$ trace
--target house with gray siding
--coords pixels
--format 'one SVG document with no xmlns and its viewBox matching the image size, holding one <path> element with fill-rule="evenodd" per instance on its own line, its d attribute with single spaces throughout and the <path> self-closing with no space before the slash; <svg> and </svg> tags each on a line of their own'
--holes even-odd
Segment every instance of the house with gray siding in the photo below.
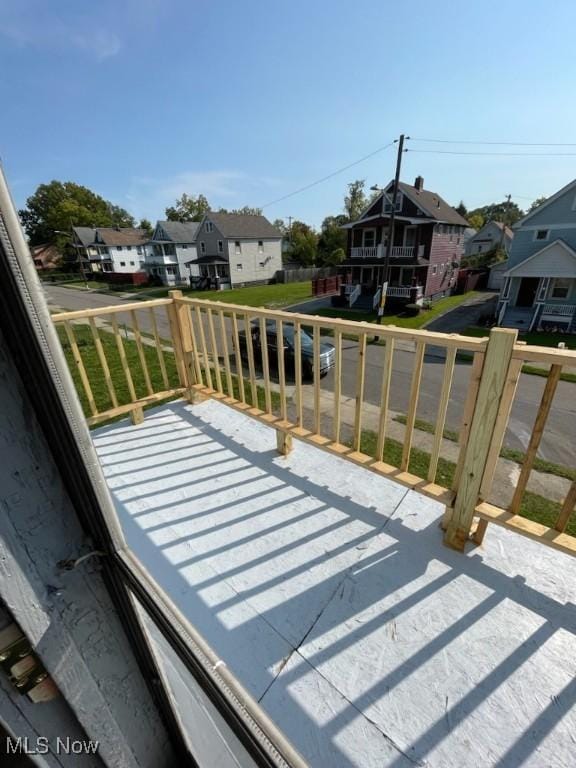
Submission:
<svg viewBox="0 0 576 768">
<path fill-rule="evenodd" d="M 513 226 L 515 234 L 510 251 L 499 300 L 497 320 L 499 325 L 525 330 L 548 329 L 576 332 L 576 178 Z"/>
<path fill-rule="evenodd" d="M 484 224 L 475 234 L 466 241 L 465 252 L 465 257 L 475 256 L 488 253 L 496 248 L 501 248 L 508 254 L 514 236 L 514 232 L 511 228 L 499 221 L 491 220 Z"/>
<path fill-rule="evenodd" d="M 166 285 L 177 285 L 199 276 L 198 267 L 191 262 L 197 257 L 196 240 L 200 226 L 198 222 L 158 221 L 151 239 L 146 245 L 146 255 L 144 267 L 149 275 L 159 279 Z"/>
<path fill-rule="evenodd" d="M 197 256 L 189 262 L 190 266 L 198 269 L 201 281 L 211 284 L 217 284 L 221 287 L 235 287 L 257 283 L 268 283 L 282 267 L 282 233 L 270 224 L 264 216 L 226 213 L 208 212 L 201 221 L 197 235 L 196 248 Z"/>
</svg>

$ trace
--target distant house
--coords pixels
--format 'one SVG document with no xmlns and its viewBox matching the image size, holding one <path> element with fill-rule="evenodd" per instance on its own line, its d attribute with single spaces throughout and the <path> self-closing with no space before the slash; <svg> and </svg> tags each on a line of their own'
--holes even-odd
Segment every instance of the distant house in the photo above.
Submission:
<svg viewBox="0 0 576 768">
<path fill-rule="evenodd" d="M 464 248 L 464 233 L 469 226 L 467 221 L 435 192 L 424 189 L 424 179 L 418 175 L 413 186 L 400 182 L 396 204 L 395 227 L 390 259 L 388 297 L 409 300 L 416 298 L 445 296 L 455 289 L 457 273 Z M 339 269 L 345 281 L 359 287 L 351 293 L 358 294 L 357 304 L 368 307 L 377 290 L 385 278 L 384 260 L 387 244 L 393 187 L 391 181 L 382 193 L 371 203 L 358 220 L 344 226 L 348 231 L 347 257 Z"/>
<path fill-rule="evenodd" d="M 62 255 L 56 245 L 52 244 L 43 244 L 41 245 L 31 246 L 30 249 L 31 254 L 34 264 L 38 271 L 51 270 L 61 266 Z"/>
<path fill-rule="evenodd" d="M 200 280 L 214 284 L 239 286 L 256 283 L 268 283 L 282 267 L 282 233 L 274 227 L 264 216 L 239 214 L 208 212 L 203 218 L 197 233 L 196 246 L 197 255 L 187 263 L 193 268 L 197 268 Z"/>
<path fill-rule="evenodd" d="M 576 179 L 560 190 L 545 202 L 514 225 L 515 233 L 500 294 L 497 319 L 499 325 L 527 330 L 546 328 L 576 332 Z"/>
<path fill-rule="evenodd" d="M 72 234 L 73 238 L 72 243 L 80 257 L 89 261 L 91 271 L 95 272 L 118 273 L 134 273 L 143 271 L 145 255 L 144 247 L 148 239 L 146 231 L 142 229 L 123 227 L 104 227 L 100 228 L 78 227 L 72 227 Z"/>
<path fill-rule="evenodd" d="M 514 231 L 509 227 L 498 221 L 490 220 L 474 235 L 466 242 L 465 257 L 488 253 L 498 247 L 502 247 L 505 252 L 509 253 L 510 248 L 514 235 Z"/>
<path fill-rule="evenodd" d="M 196 242 L 197 234 L 200 227 L 200 222 L 188 222 L 158 221 L 152 237 L 145 247 L 146 254 L 144 266 L 149 275 L 159 278 L 164 284 L 175 285 L 187 281 L 189 277 L 199 276 L 199 267 L 193 263 L 188 267 L 184 266 L 197 258 Z"/>
</svg>

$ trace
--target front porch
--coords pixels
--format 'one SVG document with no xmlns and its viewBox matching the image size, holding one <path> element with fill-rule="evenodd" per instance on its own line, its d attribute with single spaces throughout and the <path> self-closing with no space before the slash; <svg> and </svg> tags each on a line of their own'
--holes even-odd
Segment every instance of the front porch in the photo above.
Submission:
<svg viewBox="0 0 576 768">
<path fill-rule="evenodd" d="M 483 765 L 514 766 L 571 765 L 576 727 L 576 623 L 571 603 L 576 572 L 576 559 L 492 525 L 485 547 L 460 554 L 442 546 L 439 527 L 444 505 L 300 440 L 288 456 L 278 456 L 275 430 L 215 400 L 193 405 L 179 401 L 148 411 L 144 423 L 137 426 L 121 421 L 92 433 L 129 547 L 192 625 L 203 635 L 220 659 L 285 734 L 309 765 L 318 768 L 408 768 L 416 765 L 461 768 Z"/>
</svg>

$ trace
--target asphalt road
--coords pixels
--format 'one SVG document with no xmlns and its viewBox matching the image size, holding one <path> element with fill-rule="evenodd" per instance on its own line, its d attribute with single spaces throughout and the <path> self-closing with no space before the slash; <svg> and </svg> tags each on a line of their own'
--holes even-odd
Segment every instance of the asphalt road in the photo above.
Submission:
<svg viewBox="0 0 576 768">
<path fill-rule="evenodd" d="M 576 456 L 576 384 L 560 381 L 538 454 L 543 458 L 573 467 Z M 507 447 L 526 450 L 545 383 L 545 378 L 523 374 L 520 379 L 505 441 Z M 437 347 L 425 356 L 418 408 L 418 417 L 434 423 L 436 418 L 443 373 L 443 353 Z M 48 285 L 45 290 L 49 304 L 70 310 L 109 306 L 127 302 L 119 297 Z M 414 354 L 410 349 L 398 349 L 395 354 L 390 394 L 390 408 L 405 413 L 408 405 Z M 369 344 L 367 348 L 364 401 L 379 405 L 384 357 L 384 347 Z M 453 429 L 458 429 L 463 405 L 467 391 L 471 364 L 458 361 L 455 368 L 446 425 Z M 343 341 L 342 394 L 346 397 L 355 397 L 358 345 L 352 341 Z M 169 324 L 164 313 L 159 311 L 157 318 L 160 336 L 170 338 Z M 322 381 L 322 390 L 333 391 L 335 375 L 331 371 Z M 141 330 L 150 332 L 151 328 L 147 313 L 138 313 Z M 119 322 L 130 325 L 130 315 L 119 315 Z"/>
</svg>

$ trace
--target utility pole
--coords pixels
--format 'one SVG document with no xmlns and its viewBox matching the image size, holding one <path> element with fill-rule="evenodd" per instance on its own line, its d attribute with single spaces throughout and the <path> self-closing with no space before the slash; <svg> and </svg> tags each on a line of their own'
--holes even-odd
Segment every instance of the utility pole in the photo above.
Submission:
<svg viewBox="0 0 576 768">
<path fill-rule="evenodd" d="M 389 265 L 393 244 L 395 220 L 396 206 L 401 169 L 402 156 L 405 138 L 409 138 L 402 134 L 399 138 L 396 169 L 392 196 L 388 232 L 388 237 L 383 267 L 384 277 L 381 291 L 380 304 L 378 311 L 377 323 L 381 324 L 384 311 L 388 281 Z"/>
<path fill-rule="evenodd" d="M 289 241 L 291 245 L 292 243 L 292 221 L 293 217 L 291 216 L 287 216 L 288 222 Z"/>
<path fill-rule="evenodd" d="M 500 252 L 503 248 L 503 245 L 505 237 L 505 232 L 507 224 L 505 220 L 506 216 L 509 212 L 510 205 L 511 199 L 511 194 L 506 195 L 506 204 L 505 215 L 503 216 L 502 227 L 502 231 L 499 246 Z"/>
</svg>

